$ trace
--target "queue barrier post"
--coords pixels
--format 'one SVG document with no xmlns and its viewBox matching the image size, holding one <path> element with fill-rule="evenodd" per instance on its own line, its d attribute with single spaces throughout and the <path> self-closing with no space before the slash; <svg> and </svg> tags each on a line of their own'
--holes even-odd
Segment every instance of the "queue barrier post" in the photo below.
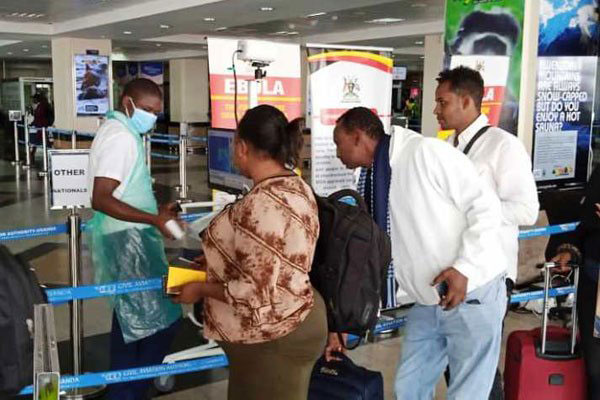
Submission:
<svg viewBox="0 0 600 400">
<path fill-rule="evenodd" d="M 14 159 L 11 164 L 16 166 L 21 165 L 22 161 L 20 159 L 19 145 L 18 130 L 18 121 L 14 121 L 13 123 L 14 139 Z"/>
<path fill-rule="evenodd" d="M 81 218 L 77 211 L 76 207 L 72 207 L 67 221 L 69 240 L 69 259 L 71 286 L 75 288 L 80 285 L 81 259 L 81 237 L 82 225 Z M 81 375 L 83 367 L 82 347 L 83 341 L 83 328 L 82 301 L 75 299 L 69 303 L 70 305 L 70 322 L 71 346 L 73 361 L 73 375 Z M 98 397 L 103 393 L 105 386 L 80 388 L 68 390 L 64 396 L 65 399 L 72 400 L 78 400 Z"/>
<path fill-rule="evenodd" d="M 48 174 L 48 157 L 47 150 L 48 152 L 47 141 L 47 129 L 44 127 L 41 128 L 42 136 L 42 146 L 43 154 L 42 152 L 43 160 L 43 170 L 38 172 L 38 176 L 43 177 L 47 176 Z"/>
<path fill-rule="evenodd" d="M 29 169 L 31 166 L 31 159 L 30 146 L 29 127 L 26 122 L 27 118 L 25 118 L 24 130 L 25 150 L 25 163 L 22 168 Z"/>
</svg>

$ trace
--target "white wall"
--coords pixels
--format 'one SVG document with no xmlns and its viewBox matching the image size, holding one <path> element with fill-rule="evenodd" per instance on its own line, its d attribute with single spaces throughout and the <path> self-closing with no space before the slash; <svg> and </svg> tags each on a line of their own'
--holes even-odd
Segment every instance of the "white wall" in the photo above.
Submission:
<svg viewBox="0 0 600 400">
<path fill-rule="evenodd" d="M 443 35 L 437 34 L 435 35 L 429 35 L 425 36 L 424 48 L 425 52 L 423 80 L 423 93 L 422 116 L 422 133 L 424 136 L 435 137 L 439 129 L 438 122 L 433 114 L 433 110 L 435 105 L 435 90 L 437 86 L 436 79 L 443 66 L 444 47 L 443 40 Z"/>
</svg>

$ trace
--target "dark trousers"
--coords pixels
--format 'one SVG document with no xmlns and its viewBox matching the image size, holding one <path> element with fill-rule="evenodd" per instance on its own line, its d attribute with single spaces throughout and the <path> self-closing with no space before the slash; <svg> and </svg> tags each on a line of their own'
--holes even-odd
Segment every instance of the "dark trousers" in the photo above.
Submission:
<svg viewBox="0 0 600 400">
<path fill-rule="evenodd" d="M 111 336 L 110 337 L 110 370 L 112 371 L 160 364 L 169 351 L 176 334 L 181 323 L 179 319 L 169 327 L 154 334 L 148 337 L 129 343 L 124 343 L 122 332 L 116 314 L 113 313 Z M 148 399 L 148 390 L 152 381 L 150 380 L 143 380 L 109 385 L 107 398 L 111 400 L 144 400 Z"/>
<path fill-rule="evenodd" d="M 600 338 L 593 337 L 593 329 L 596 307 L 598 282 L 592 279 L 582 271 L 579 282 L 577 303 L 579 332 L 581 340 L 580 344 L 586 367 L 588 387 L 588 399 L 593 400 L 600 399 Z"/>
</svg>

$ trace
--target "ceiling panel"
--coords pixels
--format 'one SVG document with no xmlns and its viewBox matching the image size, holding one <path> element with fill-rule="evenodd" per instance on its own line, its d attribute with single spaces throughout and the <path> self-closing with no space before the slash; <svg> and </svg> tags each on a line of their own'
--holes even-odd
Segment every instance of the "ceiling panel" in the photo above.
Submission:
<svg viewBox="0 0 600 400">
<path fill-rule="evenodd" d="M 0 3 L 0 20 L 16 22 L 37 22 L 54 23 L 63 22 L 72 19 L 91 15 L 96 13 L 148 2 L 150 0 L 2 0 Z"/>
</svg>

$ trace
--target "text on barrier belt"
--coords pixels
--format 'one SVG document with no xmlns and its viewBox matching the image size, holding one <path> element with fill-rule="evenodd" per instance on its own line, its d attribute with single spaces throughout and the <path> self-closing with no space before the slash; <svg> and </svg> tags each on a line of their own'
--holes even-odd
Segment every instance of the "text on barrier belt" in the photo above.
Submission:
<svg viewBox="0 0 600 400">
<path fill-rule="evenodd" d="M 20 240 L 46 236 L 50 236 L 67 233 L 67 224 L 61 224 L 42 226 L 3 231 L 0 231 L 0 241 Z M 189 214 L 182 214 L 181 219 L 188 222 L 207 215 L 207 213 L 193 213 Z M 82 231 L 85 227 L 85 222 L 82 226 Z"/>
</svg>

